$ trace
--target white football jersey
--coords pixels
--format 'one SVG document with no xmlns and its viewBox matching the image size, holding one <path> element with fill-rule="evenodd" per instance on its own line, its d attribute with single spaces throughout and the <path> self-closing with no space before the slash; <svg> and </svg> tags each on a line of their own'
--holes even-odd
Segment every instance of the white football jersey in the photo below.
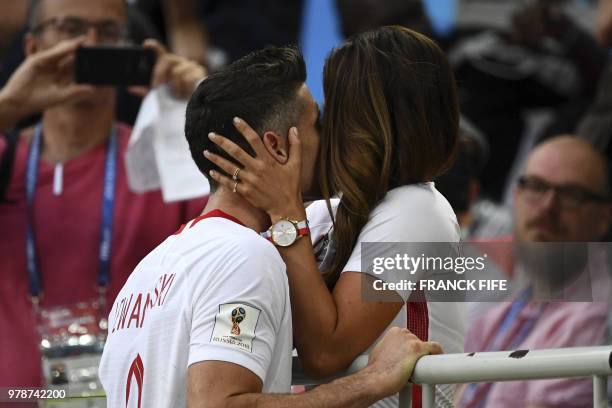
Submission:
<svg viewBox="0 0 612 408">
<path fill-rule="evenodd" d="M 108 335 L 99 371 L 100 378 L 106 392 L 108 407 L 186 407 L 188 367 L 192 364 L 208 360 L 225 361 L 245 367 L 262 379 L 264 393 L 285 393 L 290 390 L 291 372 L 292 326 L 288 284 L 284 264 L 278 252 L 272 244 L 225 213 L 216 210 L 187 223 L 174 235 L 168 238 L 140 262 L 118 295 L 109 316 Z"/>
</svg>

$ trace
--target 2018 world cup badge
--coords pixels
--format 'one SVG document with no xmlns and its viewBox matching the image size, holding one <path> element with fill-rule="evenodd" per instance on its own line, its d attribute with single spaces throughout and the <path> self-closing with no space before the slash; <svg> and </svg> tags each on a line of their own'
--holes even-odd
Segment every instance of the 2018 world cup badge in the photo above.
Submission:
<svg viewBox="0 0 612 408">
<path fill-rule="evenodd" d="M 255 333 L 261 310 L 249 305 L 236 303 L 219 305 L 219 310 L 215 318 L 215 322 L 211 339 L 211 343 L 215 343 L 236 348 L 245 351 L 251 352 L 253 340 L 255 337 Z"/>
</svg>

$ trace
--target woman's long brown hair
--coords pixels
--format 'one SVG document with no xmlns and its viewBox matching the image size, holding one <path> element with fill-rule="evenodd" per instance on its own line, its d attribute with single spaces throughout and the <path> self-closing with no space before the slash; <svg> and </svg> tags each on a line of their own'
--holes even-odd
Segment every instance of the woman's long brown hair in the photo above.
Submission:
<svg viewBox="0 0 612 408">
<path fill-rule="evenodd" d="M 361 231 L 369 219 L 369 214 L 390 190 L 399 186 L 432 180 L 451 164 L 457 146 L 459 113 L 455 79 L 445 55 L 431 39 L 409 29 L 394 26 L 381 28 L 354 36 L 331 54 L 327 59 L 324 70 L 325 112 L 321 145 L 320 168 L 321 188 L 331 214 L 330 197 L 339 193 L 341 199 L 334 221 L 334 241 L 337 255 L 324 275 L 329 285 L 334 284 L 352 252 Z"/>
</svg>

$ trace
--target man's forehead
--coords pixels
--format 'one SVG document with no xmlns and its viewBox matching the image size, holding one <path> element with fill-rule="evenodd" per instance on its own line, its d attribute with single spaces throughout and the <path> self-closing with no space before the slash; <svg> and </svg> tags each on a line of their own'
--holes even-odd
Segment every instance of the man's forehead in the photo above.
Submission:
<svg viewBox="0 0 612 408">
<path fill-rule="evenodd" d="M 538 176 L 548 181 L 561 184 L 576 184 L 597 187 L 601 180 L 605 175 L 601 161 L 593 152 L 586 149 L 579 144 L 565 143 L 558 143 L 542 146 L 535 150 L 529 158 L 526 165 L 524 173 L 528 175 Z"/>
<path fill-rule="evenodd" d="M 41 18 L 44 19 L 69 16 L 74 17 L 79 17 L 92 20 L 125 20 L 126 16 L 126 12 L 124 0 L 41 0 L 40 8 Z"/>
</svg>

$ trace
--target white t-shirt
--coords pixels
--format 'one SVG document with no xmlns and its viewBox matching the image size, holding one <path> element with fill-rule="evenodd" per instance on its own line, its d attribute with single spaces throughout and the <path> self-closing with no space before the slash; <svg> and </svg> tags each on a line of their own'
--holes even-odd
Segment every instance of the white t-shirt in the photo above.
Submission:
<svg viewBox="0 0 612 408">
<path fill-rule="evenodd" d="M 361 257 L 361 244 L 371 242 L 460 242 L 460 231 L 454 212 L 446 199 L 436 190 L 433 182 L 403 186 L 390 190 L 381 202 L 374 208 L 367 223 L 362 230 L 348 262 L 343 268 L 343 272 L 362 272 Z M 427 314 L 415 317 L 425 325 L 428 333 L 428 340 L 440 342 L 446 353 L 462 353 L 466 328 L 466 319 L 465 304 L 459 303 L 427 302 Z M 325 201 L 316 201 L 307 208 L 307 216 L 310 224 L 313 243 L 320 242 L 322 237 L 332 229 L 331 219 Z M 408 308 L 405 304 L 389 326 L 408 327 Z M 398 398 L 395 396 L 378 402 L 374 407 L 398 407 Z M 439 386 L 438 389 L 452 401 L 452 386 Z M 388 282 L 399 282 L 400 276 L 383 276 L 376 277 Z M 315 252 L 319 249 L 319 261 L 323 257 L 326 250 L 315 244 Z M 410 295 L 410 291 L 402 291 L 398 294 L 406 301 Z M 333 212 L 337 207 L 339 200 L 332 200 Z M 437 401 L 442 402 L 438 394 Z M 329 262 L 329 258 L 322 261 Z M 437 406 L 446 406 L 442 403 Z"/>
<path fill-rule="evenodd" d="M 199 217 L 189 223 L 178 233 L 168 238 L 139 263 L 118 295 L 109 316 L 109 335 L 105 346 L 99 371 L 101 381 L 107 394 L 108 407 L 186 407 L 187 373 L 189 365 L 202 361 L 213 360 L 234 363 L 249 369 L 263 381 L 263 393 L 285 393 L 290 390 L 291 374 L 292 326 L 288 284 L 284 263 L 274 246 L 254 231 L 223 217 Z"/>
</svg>

